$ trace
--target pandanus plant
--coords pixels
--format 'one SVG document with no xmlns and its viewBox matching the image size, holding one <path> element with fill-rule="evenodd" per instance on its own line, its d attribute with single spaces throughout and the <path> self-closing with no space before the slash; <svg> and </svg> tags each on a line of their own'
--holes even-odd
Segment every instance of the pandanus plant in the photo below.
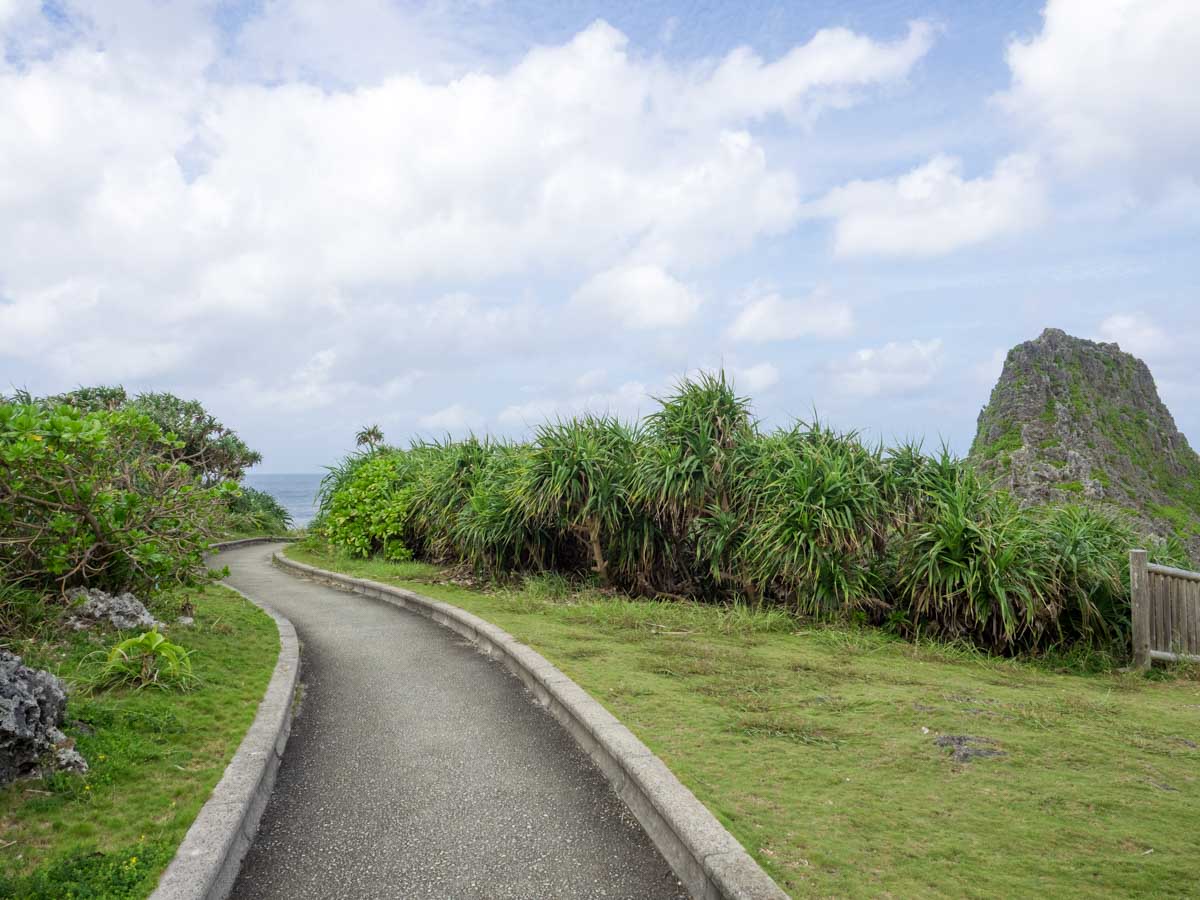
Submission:
<svg viewBox="0 0 1200 900">
<path fill-rule="evenodd" d="M 369 452 L 373 452 L 379 445 L 383 443 L 384 437 L 383 432 L 377 424 L 373 424 L 360 429 L 356 434 L 355 439 L 357 448 L 366 448 Z"/>
<path fill-rule="evenodd" d="M 614 536 L 631 525 L 634 515 L 630 507 L 629 488 L 637 437 L 636 430 L 611 417 L 586 415 L 541 426 L 530 449 L 523 474 L 520 497 L 526 517 L 550 529 L 566 531 L 583 543 L 591 561 L 591 568 L 605 585 L 613 584 L 613 574 L 609 555 Z"/>
<path fill-rule="evenodd" d="M 723 372 L 707 373 L 682 383 L 646 420 L 645 437 L 638 449 L 631 485 L 631 501 L 647 513 L 661 533 L 656 561 L 644 574 L 647 583 L 660 591 L 683 593 L 722 593 L 731 586 L 753 591 L 750 584 L 743 584 L 730 566 L 743 539 L 747 514 L 738 488 L 740 468 L 758 433 L 747 398 L 739 397 Z"/>
</svg>

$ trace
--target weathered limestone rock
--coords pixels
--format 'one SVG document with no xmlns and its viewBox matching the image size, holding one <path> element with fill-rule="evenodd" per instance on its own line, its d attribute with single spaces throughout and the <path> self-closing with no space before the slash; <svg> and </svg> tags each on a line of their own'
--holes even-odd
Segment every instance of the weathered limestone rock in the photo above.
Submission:
<svg viewBox="0 0 1200 900">
<path fill-rule="evenodd" d="M 68 624 L 77 630 L 90 629 L 99 624 L 107 624 L 119 630 L 146 630 L 162 624 L 150 614 L 144 605 L 132 594 L 127 592 L 115 596 L 98 589 L 88 589 L 78 588 L 67 595 L 72 602 L 84 601 L 68 620 Z"/>
<path fill-rule="evenodd" d="M 66 695 L 62 682 L 47 671 L 28 668 L 19 657 L 7 651 L 0 651 L 0 785 L 18 778 L 37 775 L 47 769 L 64 769 L 80 772 L 87 771 L 87 764 L 60 729 L 66 705 Z"/>
<path fill-rule="evenodd" d="M 1037 339 L 1012 348 L 987 406 L 981 411 L 970 457 L 980 468 L 1029 503 L 1098 501 L 1132 511 L 1146 533 L 1178 535 L 1200 561 L 1200 461 L 1158 395 L 1154 379 L 1145 363 L 1120 349 L 1116 343 L 1099 343 L 1073 337 L 1057 329 L 1048 329 Z"/>
</svg>

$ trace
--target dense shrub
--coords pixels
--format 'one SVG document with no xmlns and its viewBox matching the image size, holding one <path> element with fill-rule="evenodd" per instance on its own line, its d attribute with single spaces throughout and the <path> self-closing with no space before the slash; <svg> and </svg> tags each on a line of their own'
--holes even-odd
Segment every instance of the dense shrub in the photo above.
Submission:
<svg viewBox="0 0 1200 900">
<path fill-rule="evenodd" d="M 1029 516 L 1024 515 L 1010 496 L 986 487 L 972 468 L 964 466 L 957 468 L 952 483 L 929 495 L 926 505 L 894 540 L 896 600 L 913 621 L 950 638 L 966 637 L 983 646 L 996 648 L 1020 644 L 1036 644 L 1056 620 L 1057 585 L 1050 548 Z"/>
<path fill-rule="evenodd" d="M 279 534 L 290 529 L 293 524 L 292 516 L 275 497 L 266 492 L 242 484 L 230 497 L 228 505 L 230 516 L 229 526 L 233 532 L 245 532 Z"/>
<path fill-rule="evenodd" d="M 1023 508 L 945 449 L 929 456 L 914 442 L 884 451 L 816 423 L 766 432 L 754 420 L 748 403 L 720 373 L 683 382 L 639 427 L 590 415 L 543 425 L 528 444 L 506 444 L 473 437 L 460 442 L 420 443 L 407 450 L 369 447 L 330 471 L 321 493 L 321 530 L 333 544 L 358 555 L 468 562 L 490 572 L 549 571 L 590 575 L 604 584 L 644 595 L 747 602 L 809 615 L 854 615 L 899 631 L 966 640 L 992 651 L 1013 652 L 1083 642 L 1104 647 L 1127 639 L 1129 612 L 1127 552 L 1139 540 L 1125 520 L 1089 507 Z M 1178 548 L 1156 548 L 1159 560 L 1181 564 Z"/>
<path fill-rule="evenodd" d="M 167 437 L 145 413 L 128 408 L 87 412 L 68 405 L 53 407 L 43 404 L 0 404 L 0 572 L 8 583 L 36 590 L 62 590 L 79 584 L 111 590 L 149 590 L 161 584 L 189 580 L 203 571 L 203 553 L 210 539 L 222 528 L 230 486 L 203 487 L 187 464 L 178 460 L 179 441 Z"/>
<path fill-rule="evenodd" d="M 635 518 L 629 493 L 637 433 L 613 418 L 591 416 L 541 426 L 512 484 L 514 510 L 520 514 L 509 527 L 524 528 L 527 522 L 577 543 L 581 554 L 589 558 L 591 567 L 603 584 L 612 584 L 611 562 L 623 532 Z"/>
<path fill-rule="evenodd" d="M 879 453 L 864 448 L 853 435 L 839 435 L 815 425 L 766 436 L 758 441 L 754 464 L 748 468 L 744 480 L 746 536 L 740 556 L 747 581 L 763 586 L 769 595 L 781 599 L 793 608 L 809 614 L 878 606 L 883 593 L 882 558 L 890 513 L 884 499 L 886 472 Z"/>
<path fill-rule="evenodd" d="M 330 540 L 354 555 L 365 557 L 379 553 L 390 559 L 402 559 L 411 555 L 404 543 L 407 520 L 409 486 L 400 473 L 413 466 L 413 460 L 401 453 L 392 452 L 363 457 L 360 462 L 339 475 L 338 486 L 323 499 L 323 526 Z"/>
<path fill-rule="evenodd" d="M 163 392 L 146 392 L 131 398 L 121 386 L 99 386 L 83 388 L 43 399 L 32 398 L 25 392 L 13 399 L 20 403 L 35 403 L 50 409 L 66 405 L 82 412 L 111 412 L 129 410 L 143 414 L 160 429 L 163 435 L 171 435 L 174 439 L 166 451 L 174 461 L 186 463 L 194 474 L 206 486 L 240 480 L 245 470 L 261 461 L 261 455 L 247 446 L 238 435 L 219 421 L 196 400 L 186 401 L 172 394 Z"/>
</svg>

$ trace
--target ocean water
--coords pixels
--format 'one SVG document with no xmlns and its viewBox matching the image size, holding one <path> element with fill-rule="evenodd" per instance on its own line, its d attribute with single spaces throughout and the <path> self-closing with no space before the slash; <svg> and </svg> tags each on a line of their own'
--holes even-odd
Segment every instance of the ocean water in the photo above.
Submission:
<svg viewBox="0 0 1200 900">
<path fill-rule="evenodd" d="M 316 513 L 316 494 L 324 473 L 268 474 L 249 473 L 244 478 L 244 484 L 272 495 L 292 515 L 294 527 L 303 527 L 313 519 Z"/>
</svg>

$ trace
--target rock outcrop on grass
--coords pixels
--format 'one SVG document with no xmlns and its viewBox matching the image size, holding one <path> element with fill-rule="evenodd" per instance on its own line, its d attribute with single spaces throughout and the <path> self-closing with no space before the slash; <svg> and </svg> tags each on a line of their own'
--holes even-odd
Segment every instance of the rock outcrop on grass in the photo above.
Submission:
<svg viewBox="0 0 1200 900">
<path fill-rule="evenodd" d="M 66 694 L 62 682 L 51 673 L 25 666 L 21 658 L 7 651 L 0 651 L 0 784 L 5 784 L 18 778 L 33 776 L 55 769 L 82 772 L 87 770 L 87 764 L 60 729 L 66 706 Z"/>
<path fill-rule="evenodd" d="M 1038 339 L 1015 346 L 1008 354 L 1002 374 L 981 414 L 970 456 L 980 468 L 1030 503 L 1094 502 L 1115 505 L 1131 512 L 1145 532 L 1166 536 L 1174 533 L 1187 545 L 1194 559 L 1200 557 L 1200 459 L 1176 426 L 1173 417 L 1160 398 L 1147 365 L 1113 343 L 1099 343 L 1070 336 L 1057 329 L 1046 329 Z"/>
<path fill-rule="evenodd" d="M 81 603 L 73 612 L 67 623 L 76 630 L 90 629 L 98 625 L 108 625 L 118 630 L 146 630 L 163 624 L 150 614 L 145 605 L 129 592 L 118 595 L 111 595 L 102 590 L 79 588 L 70 593 L 68 598 L 74 603 Z"/>
</svg>

